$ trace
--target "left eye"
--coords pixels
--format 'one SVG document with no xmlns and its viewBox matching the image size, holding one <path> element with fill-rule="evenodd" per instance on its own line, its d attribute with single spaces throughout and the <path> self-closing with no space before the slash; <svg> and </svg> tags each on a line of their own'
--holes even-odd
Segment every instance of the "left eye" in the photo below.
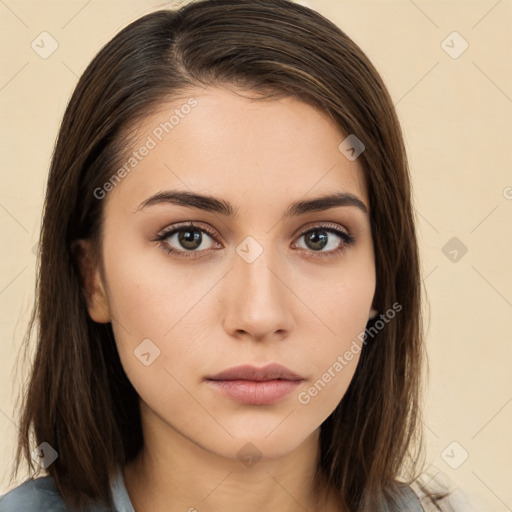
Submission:
<svg viewBox="0 0 512 512">
<path fill-rule="evenodd" d="M 301 234 L 299 240 L 304 238 L 306 247 L 300 247 L 302 248 L 309 249 L 315 253 L 321 253 L 322 256 L 334 255 L 344 251 L 348 247 L 354 244 L 354 238 L 347 233 L 336 228 L 328 226 L 317 226 Z M 322 251 L 327 247 L 328 250 Z"/>
</svg>

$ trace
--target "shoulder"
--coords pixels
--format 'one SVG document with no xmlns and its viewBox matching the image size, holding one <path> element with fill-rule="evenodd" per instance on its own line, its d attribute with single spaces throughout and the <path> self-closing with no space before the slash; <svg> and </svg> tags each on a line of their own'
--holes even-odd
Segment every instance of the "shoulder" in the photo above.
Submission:
<svg viewBox="0 0 512 512">
<path fill-rule="evenodd" d="M 404 483 L 398 483 L 398 489 L 401 495 L 400 500 L 399 508 L 404 511 L 413 512 L 424 512 L 422 505 L 418 496 L 411 486 Z"/>
<path fill-rule="evenodd" d="M 426 512 L 475 512 L 481 508 L 475 498 L 459 487 L 443 472 L 436 468 L 436 472 L 432 477 L 432 473 L 425 472 L 415 481 L 411 484 L 411 488 L 421 502 L 422 510 Z M 427 495 L 426 491 L 433 495 L 437 496 L 435 503 Z"/>
<path fill-rule="evenodd" d="M 65 503 L 55 485 L 53 478 L 50 476 L 29 479 L 0 497 L 0 512 L 71 512 L 76 512 L 76 510 Z M 85 512 L 105 512 L 104 507 L 96 506 L 86 507 Z"/>
<path fill-rule="evenodd" d="M 44 510 L 50 512 L 66 512 L 66 507 L 59 494 L 54 484 L 53 480 L 50 476 L 47 476 L 35 479 L 30 479 L 13 489 L 6 494 L 0 497 L 0 512 L 16 512 L 22 510 L 25 512 L 39 511 Z"/>
</svg>

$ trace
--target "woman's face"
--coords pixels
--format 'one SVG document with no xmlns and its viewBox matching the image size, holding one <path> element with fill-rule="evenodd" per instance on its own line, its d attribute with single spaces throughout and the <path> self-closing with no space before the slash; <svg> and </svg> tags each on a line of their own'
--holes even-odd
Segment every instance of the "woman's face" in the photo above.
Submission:
<svg viewBox="0 0 512 512">
<path fill-rule="evenodd" d="M 88 307 L 92 318 L 100 322 L 112 321 L 117 346 L 125 372 L 141 398 L 142 411 L 172 435 L 183 436 L 202 448 L 228 458 L 240 458 L 240 449 L 257 450 L 263 457 L 278 457 L 293 450 L 319 427 L 342 399 L 353 376 L 360 354 L 361 336 L 370 315 L 376 280 L 369 214 L 370 207 L 360 162 L 346 157 L 338 147 L 345 137 L 325 113 L 294 98 L 258 102 L 223 88 L 192 89 L 139 124 L 136 141 L 127 153 L 124 170 L 113 170 L 114 177 L 94 194 L 105 202 L 102 241 L 102 270 L 94 273 L 98 286 Z M 260 383 L 209 380 L 219 372 L 241 365 L 262 367 L 275 362 L 299 376 L 301 380 Z M 351 194 L 360 201 L 324 204 L 309 201 L 331 194 Z M 169 231 L 179 226 L 182 230 L 173 234 Z M 179 193 L 190 194 L 179 200 Z"/>
</svg>

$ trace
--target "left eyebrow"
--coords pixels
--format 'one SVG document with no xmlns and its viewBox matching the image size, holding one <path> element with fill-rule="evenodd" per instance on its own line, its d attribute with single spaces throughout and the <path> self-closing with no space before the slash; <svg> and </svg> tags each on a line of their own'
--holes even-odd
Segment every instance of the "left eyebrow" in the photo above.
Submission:
<svg viewBox="0 0 512 512">
<path fill-rule="evenodd" d="M 320 196 L 316 198 L 294 202 L 288 208 L 283 215 L 281 220 L 291 216 L 296 216 L 311 212 L 328 210 L 328 209 L 336 207 L 350 206 L 358 208 L 368 216 L 368 210 L 364 202 L 358 197 L 350 193 L 344 192 L 340 192 L 327 195 Z"/>
<path fill-rule="evenodd" d="M 236 209 L 227 201 L 213 196 L 200 194 L 188 191 L 174 190 L 168 190 L 159 192 L 142 202 L 139 206 L 136 211 L 139 211 L 150 206 L 165 203 L 194 208 L 227 216 L 232 218 L 236 218 L 238 209 Z M 359 197 L 347 192 L 339 192 L 305 200 L 301 200 L 291 203 L 280 219 L 283 220 L 289 217 L 296 217 L 311 212 L 322 211 L 337 207 L 344 207 L 349 206 L 358 208 L 368 216 L 368 210 L 365 204 Z"/>
</svg>

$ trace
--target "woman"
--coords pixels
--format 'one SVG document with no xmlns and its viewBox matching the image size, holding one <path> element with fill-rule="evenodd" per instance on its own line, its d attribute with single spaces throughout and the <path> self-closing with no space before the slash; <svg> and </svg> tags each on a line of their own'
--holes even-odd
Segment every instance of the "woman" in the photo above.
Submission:
<svg viewBox="0 0 512 512">
<path fill-rule="evenodd" d="M 39 323 L 37 352 L 24 404 L 16 467 L 24 456 L 32 470 L 41 466 L 49 475 L 20 485 L 0 500 L 0 511 L 23 510 L 215 511 L 220 510 L 403 511 L 424 510 L 410 484 L 419 484 L 419 395 L 423 349 L 421 326 L 419 265 L 406 154 L 394 107 L 381 78 L 366 56 L 339 28 L 314 11 L 286 0 L 206 0 L 191 3 L 175 12 L 164 10 L 144 16 L 123 29 L 99 52 L 80 79 L 64 115 L 50 170 L 42 230 L 37 304 L 33 319 Z M 428 493 L 432 507 L 439 498 Z"/>
</svg>

